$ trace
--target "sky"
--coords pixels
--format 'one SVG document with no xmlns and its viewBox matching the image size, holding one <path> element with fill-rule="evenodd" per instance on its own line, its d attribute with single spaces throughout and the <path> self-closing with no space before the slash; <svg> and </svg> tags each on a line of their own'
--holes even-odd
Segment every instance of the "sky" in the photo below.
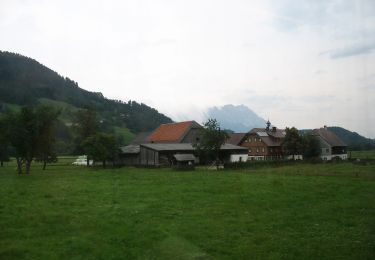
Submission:
<svg viewBox="0 0 375 260">
<path fill-rule="evenodd" d="M 77 81 L 81 88 L 102 93 L 108 98 L 141 102 L 153 107 L 177 121 L 193 119 L 202 122 L 209 107 L 219 107 L 226 104 L 245 105 L 277 127 L 318 128 L 324 125 L 340 126 L 375 139 L 375 0 L 205 0 L 124 0 L 120 1 L 36 0 L 0 0 L 0 50 L 15 52 L 33 58 L 62 75 Z"/>
</svg>

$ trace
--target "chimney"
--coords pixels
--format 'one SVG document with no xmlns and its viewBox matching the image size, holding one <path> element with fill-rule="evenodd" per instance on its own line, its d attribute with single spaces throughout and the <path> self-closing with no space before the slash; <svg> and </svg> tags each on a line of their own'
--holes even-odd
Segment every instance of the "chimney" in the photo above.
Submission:
<svg viewBox="0 0 375 260">
<path fill-rule="evenodd" d="M 272 132 L 276 132 L 276 127 L 272 127 Z"/>
<path fill-rule="evenodd" d="M 327 127 L 328 126 L 324 125 L 324 129 L 327 129 Z"/>
</svg>

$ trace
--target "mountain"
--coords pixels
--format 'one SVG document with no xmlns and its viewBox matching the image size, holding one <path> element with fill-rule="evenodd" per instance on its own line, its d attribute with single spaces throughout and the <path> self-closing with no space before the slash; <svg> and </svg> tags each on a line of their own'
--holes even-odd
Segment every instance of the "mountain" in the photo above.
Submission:
<svg viewBox="0 0 375 260">
<path fill-rule="evenodd" d="M 57 125 L 57 143 L 56 148 L 58 154 L 72 154 L 74 147 L 74 136 L 71 125 L 75 116 L 80 109 L 85 109 L 90 108 L 96 110 L 100 126 L 100 131 L 113 134 L 117 139 L 120 145 L 125 145 L 131 142 L 137 133 L 153 130 L 161 124 L 173 122 L 170 118 L 160 113 L 156 110 L 144 104 L 133 101 L 124 102 L 119 100 L 111 100 L 106 98 L 100 93 L 88 91 L 80 88 L 77 82 L 62 76 L 33 59 L 14 53 L 0 51 L 0 114 L 9 111 L 15 111 L 26 105 L 32 105 L 43 104 L 57 107 L 61 112 Z"/>
<path fill-rule="evenodd" d="M 46 103 L 59 106 L 64 108 L 63 115 L 66 123 L 69 123 L 69 112 L 82 108 L 92 107 L 98 112 L 101 122 L 120 128 L 126 128 L 135 133 L 152 130 L 163 123 L 169 123 L 173 121 L 170 118 L 160 113 L 156 110 L 144 104 L 133 101 L 124 102 L 117 100 L 111 100 L 106 98 L 100 93 L 87 91 L 79 87 L 78 83 L 66 77 L 62 76 L 33 59 L 14 53 L 0 51 L 0 110 L 12 109 L 12 107 L 42 103 Z"/>
<path fill-rule="evenodd" d="M 343 141 L 348 145 L 349 150 L 366 150 L 375 149 L 375 140 L 373 139 L 367 138 L 358 134 L 358 133 L 350 131 L 344 128 L 336 126 L 328 127 L 328 129 L 334 133 Z M 313 131 L 310 129 L 304 129 L 306 130 L 302 130 L 299 132 L 306 133 Z"/>
<path fill-rule="evenodd" d="M 209 108 L 206 117 L 209 118 L 215 118 L 220 124 L 222 128 L 231 130 L 235 132 L 247 132 L 253 128 L 258 127 L 266 127 L 266 121 L 251 110 L 251 109 L 244 105 L 236 105 L 229 104 L 221 107 L 213 107 Z"/>
<path fill-rule="evenodd" d="M 334 126 L 332 127 L 328 127 L 328 129 L 335 133 L 341 139 L 348 145 L 350 150 L 364 150 L 375 149 L 375 141 L 374 139 L 370 139 L 360 135 L 358 133 L 350 131 L 341 127 Z"/>
</svg>

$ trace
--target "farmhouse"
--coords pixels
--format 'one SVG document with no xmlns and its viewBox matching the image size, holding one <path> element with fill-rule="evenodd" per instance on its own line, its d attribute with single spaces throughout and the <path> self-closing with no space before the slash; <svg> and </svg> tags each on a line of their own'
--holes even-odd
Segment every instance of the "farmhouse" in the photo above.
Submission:
<svg viewBox="0 0 375 260">
<path fill-rule="evenodd" d="M 230 135 L 229 143 L 247 148 L 248 150 L 248 158 L 251 160 L 268 160 L 283 159 L 282 142 L 285 137 L 285 130 L 278 129 L 275 127 L 271 128 L 271 124 L 268 120 L 266 128 L 255 128 L 247 133 L 237 133 Z"/>
<path fill-rule="evenodd" d="M 121 148 L 120 160 L 120 164 L 127 165 L 158 166 L 162 166 L 173 165 L 177 163 L 183 164 L 183 161 L 190 163 L 192 162 L 191 158 L 194 158 L 195 163 L 199 163 L 199 157 L 195 150 L 194 145 L 200 141 L 200 131 L 203 127 L 195 121 L 186 121 L 177 123 L 163 124 L 148 135 L 144 133 L 138 135 L 132 144 Z M 220 152 L 220 158 L 224 161 L 247 161 L 247 149 L 245 148 L 234 145 L 228 143 L 223 145 Z M 183 154 L 186 156 L 175 156 Z"/>
<path fill-rule="evenodd" d="M 336 135 L 332 132 L 328 130 L 329 129 L 325 126 L 322 128 L 313 130 L 312 133 L 313 136 L 317 137 L 320 143 L 321 151 L 321 156 L 322 160 L 331 160 L 337 158 L 344 160 L 348 159 L 347 150 L 347 145 Z"/>
</svg>

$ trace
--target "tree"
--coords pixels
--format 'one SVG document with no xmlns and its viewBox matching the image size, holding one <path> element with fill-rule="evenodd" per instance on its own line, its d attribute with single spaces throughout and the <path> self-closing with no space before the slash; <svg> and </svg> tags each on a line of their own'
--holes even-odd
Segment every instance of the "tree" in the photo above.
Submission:
<svg viewBox="0 0 375 260">
<path fill-rule="evenodd" d="M 221 130 L 219 124 L 216 119 L 208 119 L 208 121 L 204 123 L 203 129 L 201 131 L 201 137 L 199 142 L 195 146 L 199 153 L 203 152 L 209 156 L 209 157 L 214 158 L 218 168 L 219 162 L 219 155 L 221 147 L 225 143 L 229 136 L 225 131 Z"/>
<path fill-rule="evenodd" d="M 307 134 L 302 137 L 303 139 L 303 155 L 306 159 L 319 157 L 321 153 L 321 150 L 319 141 L 315 136 L 308 134 Z"/>
<path fill-rule="evenodd" d="M 105 166 L 106 168 L 106 161 L 109 160 L 115 161 L 114 160 L 117 154 L 117 144 L 114 136 L 102 133 L 98 133 L 94 135 L 87 138 L 83 143 L 84 150 L 87 155 L 91 157 L 95 161 L 101 161 L 104 168 Z"/>
<path fill-rule="evenodd" d="M 37 142 L 36 161 L 43 162 L 43 170 L 45 170 L 47 163 L 57 162 L 57 156 L 55 144 L 56 144 L 56 126 L 57 120 L 56 120 L 60 113 L 61 112 L 51 107 L 44 106 L 36 107 L 36 114 L 38 123 L 39 131 L 39 136 Z"/>
<path fill-rule="evenodd" d="M 73 129 L 75 133 L 75 153 L 84 153 L 85 151 L 84 143 L 86 139 L 93 136 L 97 133 L 99 124 L 96 111 L 92 108 L 88 108 L 86 109 L 82 109 L 77 112 L 74 116 Z M 87 166 L 89 166 L 89 154 L 87 157 Z"/>
<path fill-rule="evenodd" d="M 45 139 L 45 135 L 57 118 L 58 114 L 57 112 L 55 113 L 52 107 L 46 107 L 40 107 L 36 108 L 28 107 L 24 107 L 18 112 L 7 116 L 8 134 L 11 145 L 14 147 L 18 173 L 22 175 L 22 169 L 24 165 L 26 174 L 29 174 L 32 161 L 42 151 L 46 151 L 45 146 L 50 145 Z M 51 131 L 50 135 L 52 135 Z"/>
<path fill-rule="evenodd" d="M 5 117 L 1 117 L 0 120 L 0 165 L 2 168 L 4 160 L 5 161 L 9 161 L 9 138 L 7 128 L 6 118 Z"/>
<path fill-rule="evenodd" d="M 294 127 L 290 128 L 286 128 L 286 131 L 285 129 L 286 134 L 282 144 L 282 147 L 286 155 L 293 155 L 293 159 L 294 159 L 296 154 L 301 154 L 303 149 L 303 142 L 301 137 L 299 134 L 298 130 Z"/>
</svg>

